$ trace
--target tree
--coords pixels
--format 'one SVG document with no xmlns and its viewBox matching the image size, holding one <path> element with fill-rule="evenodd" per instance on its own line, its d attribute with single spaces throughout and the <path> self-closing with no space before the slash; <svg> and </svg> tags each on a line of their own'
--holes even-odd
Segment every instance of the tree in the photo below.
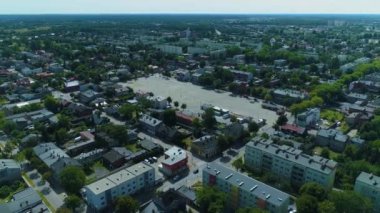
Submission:
<svg viewBox="0 0 380 213">
<path fill-rule="evenodd" d="M 318 213 L 318 200 L 314 197 L 310 195 L 305 194 L 303 195 L 302 195 L 296 200 L 297 212 L 302 213 Z"/>
<path fill-rule="evenodd" d="M 56 140 L 58 144 L 63 144 L 66 140 L 68 138 L 68 134 L 66 129 L 62 128 L 58 129 L 55 133 L 55 140 Z"/>
<path fill-rule="evenodd" d="M 170 105 L 172 103 L 172 99 L 169 95 L 169 97 L 167 97 L 167 101 Z"/>
<path fill-rule="evenodd" d="M 181 106 L 181 110 L 182 108 L 183 110 L 187 108 L 187 106 L 184 102 Z"/>
<path fill-rule="evenodd" d="M 335 204 L 336 212 L 355 213 L 359 212 L 364 213 L 368 213 L 373 212 L 373 205 L 369 199 L 353 191 L 332 191 L 329 196 L 329 201 L 330 201 Z"/>
<path fill-rule="evenodd" d="M 119 112 L 123 118 L 129 120 L 133 119 L 134 115 L 134 114 L 137 110 L 137 107 L 135 105 L 129 104 L 124 104 L 124 105 L 120 107 Z"/>
<path fill-rule="evenodd" d="M 319 204 L 319 213 L 333 213 L 337 212 L 335 207 L 334 203 L 331 202 L 326 200 L 327 201 L 324 201 L 320 203 Z"/>
<path fill-rule="evenodd" d="M 178 101 L 174 101 L 174 106 L 177 108 L 179 106 L 179 102 Z"/>
<path fill-rule="evenodd" d="M 278 126 L 282 126 L 286 124 L 288 121 L 287 117 L 285 116 L 287 115 L 282 114 L 284 115 L 280 115 L 277 120 L 276 123 Z"/>
<path fill-rule="evenodd" d="M 224 192 L 220 191 L 214 187 L 208 187 L 206 186 L 196 191 L 197 202 L 201 208 L 201 212 L 209 212 L 218 213 L 223 212 L 224 209 L 226 204 L 227 196 Z"/>
<path fill-rule="evenodd" d="M 48 95 L 50 96 L 46 96 L 44 100 L 44 104 L 47 109 L 55 113 L 58 112 L 59 108 L 60 105 L 58 100 L 53 97 L 54 96 Z"/>
<path fill-rule="evenodd" d="M 49 171 L 45 172 L 42 176 L 43 180 L 48 180 L 51 179 L 49 178 L 53 176 L 52 175 L 51 171 Z"/>
<path fill-rule="evenodd" d="M 136 200 L 129 196 L 122 196 L 117 198 L 115 206 L 115 212 L 118 213 L 133 213 L 137 212 L 139 208 L 139 204 Z"/>
<path fill-rule="evenodd" d="M 324 147 L 321 152 L 320 156 L 328 159 L 330 158 L 330 153 L 328 149 Z"/>
<path fill-rule="evenodd" d="M 305 194 L 308 195 L 312 196 L 316 198 L 320 201 L 322 201 L 326 199 L 327 197 L 327 193 L 325 189 L 320 184 L 313 182 L 306 182 L 300 189 L 300 194 L 305 195 Z"/>
<path fill-rule="evenodd" d="M 164 111 L 163 116 L 163 121 L 167 126 L 171 126 L 170 127 L 175 125 L 177 121 L 176 113 L 175 110 L 169 109 L 168 109 Z"/>
<path fill-rule="evenodd" d="M 78 196 L 71 194 L 72 195 L 68 195 L 64 200 L 65 206 L 70 209 L 74 211 L 75 211 L 76 208 L 80 206 L 81 202 L 81 200 Z"/>
<path fill-rule="evenodd" d="M 64 168 L 60 175 L 60 181 L 62 185 L 66 190 L 69 193 L 79 193 L 79 190 L 84 186 L 86 178 L 86 176 L 84 172 L 81 168 L 74 166 L 69 166 Z"/>
<path fill-rule="evenodd" d="M 262 209 L 256 208 L 239 208 L 237 211 L 237 213 L 270 213 L 267 211 Z"/>
<path fill-rule="evenodd" d="M 73 211 L 69 209 L 64 207 L 61 207 L 57 209 L 56 213 L 72 213 Z"/>
<path fill-rule="evenodd" d="M 234 161 L 233 160 L 232 166 L 236 168 L 235 169 L 239 170 L 237 169 L 242 169 L 244 166 L 243 158 L 241 157 L 239 158 Z"/>
<path fill-rule="evenodd" d="M 215 114 L 213 109 L 212 108 L 208 108 L 203 115 L 203 122 L 204 126 L 208 129 L 213 129 L 217 122 L 215 118 Z"/>
<path fill-rule="evenodd" d="M 257 132 L 259 130 L 259 126 L 255 121 L 251 121 L 248 125 L 248 130 L 251 132 Z"/>
</svg>

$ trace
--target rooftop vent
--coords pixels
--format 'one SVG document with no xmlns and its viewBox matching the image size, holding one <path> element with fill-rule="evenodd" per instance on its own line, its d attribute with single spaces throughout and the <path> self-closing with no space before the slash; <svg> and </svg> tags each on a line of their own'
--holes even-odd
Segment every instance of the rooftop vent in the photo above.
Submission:
<svg viewBox="0 0 380 213">
<path fill-rule="evenodd" d="M 243 182 L 241 182 L 240 181 L 239 186 L 241 186 L 245 183 Z"/>
<path fill-rule="evenodd" d="M 266 197 L 266 199 L 269 199 L 271 196 L 269 193 Z"/>
<path fill-rule="evenodd" d="M 225 177 L 226 180 L 233 176 L 232 172 L 230 175 L 229 173 L 229 175 Z"/>
<path fill-rule="evenodd" d="M 250 189 L 251 192 L 257 188 L 259 186 L 257 185 L 256 185 L 251 188 Z"/>
</svg>

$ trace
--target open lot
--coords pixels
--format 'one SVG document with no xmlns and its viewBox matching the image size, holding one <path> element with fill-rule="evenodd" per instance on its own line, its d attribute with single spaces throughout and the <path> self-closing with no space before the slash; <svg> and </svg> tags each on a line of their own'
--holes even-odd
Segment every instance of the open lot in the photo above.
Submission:
<svg viewBox="0 0 380 213">
<path fill-rule="evenodd" d="M 180 82 L 175 79 L 169 78 L 170 79 L 164 78 L 159 75 L 155 75 L 145 78 L 140 78 L 126 83 L 122 83 L 124 86 L 128 86 L 132 88 L 136 91 L 153 92 L 155 96 L 171 97 L 173 101 L 177 101 L 181 104 L 183 103 L 187 104 L 187 109 L 195 113 L 202 113 L 201 106 L 203 104 L 209 104 L 230 110 L 230 112 L 244 116 L 249 116 L 255 119 L 265 118 L 270 126 L 277 120 L 277 116 L 275 112 L 268 110 L 262 108 L 260 103 L 250 103 L 249 99 L 238 97 L 232 97 L 229 92 L 223 92 L 219 93 L 212 90 L 206 90 L 201 87 L 188 82 Z"/>
</svg>

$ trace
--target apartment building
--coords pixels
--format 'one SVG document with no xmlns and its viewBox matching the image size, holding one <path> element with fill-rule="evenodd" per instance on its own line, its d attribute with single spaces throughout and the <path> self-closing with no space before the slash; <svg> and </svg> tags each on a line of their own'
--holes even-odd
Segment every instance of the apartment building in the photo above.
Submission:
<svg viewBox="0 0 380 213">
<path fill-rule="evenodd" d="M 249 168 L 260 172 L 265 171 L 270 172 L 282 179 L 288 180 L 292 185 L 299 186 L 307 182 L 315 182 L 320 184 L 327 189 L 331 189 L 333 186 L 337 165 L 335 161 L 323 158 L 319 156 L 311 156 L 304 154 L 301 150 L 285 145 L 279 145 L 275 144 L 270 140 L 263 139 L 258 136 L 248 143 L 247 143 L 244 157 L 245 163 Z"/>
<path fill-rule="evenodd" d="M 102 210 L 114 201 L 118 197 L 124 195 L 130 195 L 138 192 L 150 187 L 154 185 L 155 177 L 155 169 L 152 167 L 144 163 L 139 163 L 130 167 L 120 170 L 82 188 L 82 195 L 87 204 L 98 211 Z"/>
<path fill-rule="evenodd" d="M 1 184 L 14 181 L 18 179 L 21 179 L 21 168 L 20 164 L 15 161 L 11 159 L 0 159 L 0 182 Z"/>
<path fill-rule="evenodd" d="M 372 174 L 364 172 L 361 172 L 359 176 L 357 177 L 354 188 L 354 191 L 362 195 L 371 199 L 374 206 L 374 211 L 372 212 L 380 212 L 380 178 L 379 176 L 375 176 Z"/>
<path fill-rule="evenodd" d="M 303 127 L 308 127 L 316 125 L 320 119 L 320 109 L 318 108 L 311 108 L 313 109 L 309 109 L 306 111 L 297 115 L 295 121 L 298 126 Z"/>
<path fill-rule="evenodd" d="M 227 202 L 227 207 L 233 210 L 240 208 L 258 208 L 266 210 L 273 213 L 286 213 L 288 208 L 290 197 L 288 194 L 274 188 L 261 182 L 216 163 L 209 163 L 203 170 L 202 178 L 203 185 L 213 186 L 226 193 L 228 197 Z"/>
</svg>

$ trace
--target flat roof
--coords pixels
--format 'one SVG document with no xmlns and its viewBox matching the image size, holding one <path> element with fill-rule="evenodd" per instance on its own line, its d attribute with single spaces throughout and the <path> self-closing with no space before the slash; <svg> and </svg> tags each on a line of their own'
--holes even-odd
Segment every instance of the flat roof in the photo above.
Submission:
<svg viewBox="0 0 380 213">
<path fill-rule="evenodd" d="M 285 145 L 279 145 L 275 144 L 271 141 L 257 137 L 245 145 L 248 147 L 254 148 L 270 154 L 277 157 L 288 160 L 303 166 L 320 172 L 325 174 L 329 174 L 335 170 L 337 166 L 337 162 L 318 156 L 312 156 L 304 154 L 301 150 Z"/>
<path fill-rule="evenodd" d="M 138 176 L 144 173 L 148 172 L 148 171 L 153 169 L 154 168 L 142 162 L 140 162 L 140 163 L 133 165 L 127 168 L 126 169 L 126 170 L 135 175 Z"/>
<path fill-rule="evenodd" d="M 236 187 L 240 188 L 245 191 L 250 192 L 259 198 L 265 200 L 270 203 L 274 205 L 279 206 L 283 204 L 283 202 L 288 202 L 290 195 L 266 184 L 254 179 L 235 171 L 221 165 L 213 162 L 208 164 L 202 171 L 207 173 L 225 181 Z"/>
<path fill-rule="evenodd" d="M 372 174 L 371 173 L 361 172 L 359 176 L 356 179 L 357 183 L 358 181 L 369 185 L 370 185 L 374 188 L 378 188 L 376 189 L 380 190 L 380 177 Z"/>
<path fill-rule="evenodd" d="M 135 175 L 126 170 L 121 170 L 113 174 L 108 176 L 107 178 L 117 185 L 121 184 L 129 180 L 130 180 L 135 177 Z"/>
<path fill-rule="evenodd" d="M 85 187 L 92 191 L 95 194 L 99 194 L 104 192 L 116 186 L 116 184 L 108 179 L 108 177 L 107 177 L 99 180 L 86 186 Z"/>
</svg>

